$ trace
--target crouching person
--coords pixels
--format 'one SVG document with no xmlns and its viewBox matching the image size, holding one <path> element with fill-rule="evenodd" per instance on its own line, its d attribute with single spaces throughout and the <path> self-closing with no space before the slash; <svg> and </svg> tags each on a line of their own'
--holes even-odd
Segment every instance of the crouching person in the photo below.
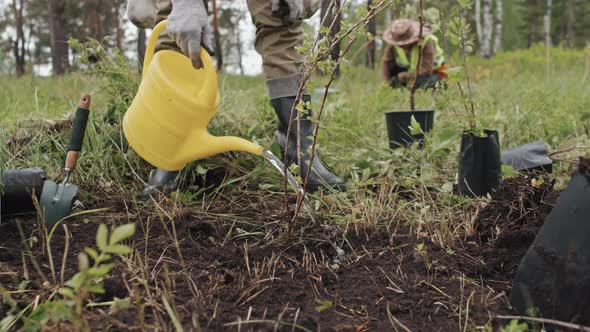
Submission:
<svg viewBox="0 0 590 332">
<path fill-rule="evenodd" d="M 420 31 L 420 26 L 419 22 L 408 19 L 399 19 L 394 21 L 390 27 L 384 32 L 383 37 L 384 42 L 387 43 L 381 62 L 381 75 L 382 81 L 387 82 L 392 88 L 407 87 L 412 84 L 416 75 L 418 64 L 418 58 L 419 46 L 422 46 L 422 58 L 420 67 L 418 71 L 417 87 L 425 89 L 435 88 L 439 82 L 447 78 L 445 71 L 449 68 L 445 62 L 444 53 L 441 47 L 439 46 L 437 37 L 432 34 L 432 28 L 426 24 L 423 28 L 422 38 L 419 37 Z"/>
</svg>

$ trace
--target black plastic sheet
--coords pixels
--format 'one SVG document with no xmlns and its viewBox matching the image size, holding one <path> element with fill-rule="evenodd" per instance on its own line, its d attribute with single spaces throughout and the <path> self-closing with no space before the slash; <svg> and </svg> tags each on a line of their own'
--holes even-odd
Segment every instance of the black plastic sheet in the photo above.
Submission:
<svg viewBox="0 0 590 332">
<path fill-rule="evenodd" d="M 535 240 L 522 260 L 515 277 L 510 298 L 512 304 L 521 314 L 528 314 L 530 308 L 536 308 L 542 317 L 555 319 L 585 325 L 590 325 L 590 179 L 578 171 L 574 176 L 567 188 L 561 195 L 555 207 L 546 219 Z"/>
<path fill-rule="evenodd" d="M 1 215 L 4 216 L 23 213 L 34 212 L 35 208 L 33 200 L 33 195 L 39 198 L 41 194 L 44 182 L 48 178 L 43 170 L 39 168 L 27 168 L 29 169 L 15 170 L 7 169 L 2 174 L 2 183 L 0 187 L 0 205 Z"/>
</svg>

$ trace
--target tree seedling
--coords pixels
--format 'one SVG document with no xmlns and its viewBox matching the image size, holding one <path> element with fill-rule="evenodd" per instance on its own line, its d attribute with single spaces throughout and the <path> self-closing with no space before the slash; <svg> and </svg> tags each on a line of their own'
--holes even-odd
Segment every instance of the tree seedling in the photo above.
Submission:
<svg viewBox="0 0 590 332">
<path fill-rule="evenodd" d="M 88 331 L 89 327 L 83 316 L 83 312 L 91 294 L 104 294 L 105 290 L 102 284 L 103 278 L 107 276 L 115 264 L 111 262 L 113 255 L 120 256 L 128 255 L 133 250 L 122 242 L 135 234 L 135 224 L 128 224 L 117 227 L 109 234 L 106 225 L 100 224 L 96 236 L 96 248 L 87 247 L 78 257 L 79 272 L 66 282 L 64 287 L 57 291 L 63 298 L 50 300 L 39 305 L 29 316 L 24 327 L 24 331 L 38 331 L 46 326 L 68 321 L 72 323 L 82 331 Z"/>
<path fill-rule="evenodd" d="M 473 38 L 470 25 L 467 19 L 467 14 L 471 9 L 473 4 L 473 0 L 457 0 L 458 7 L 451 16 L 452 18 L 448 25 L 448 38 L 452 44 L 460 49 L 461 57 L 461 67 L 449 72 L 456 74 L 461 73 L 463 77 L 459 76 L 458 78 L 464 78 L 466 82 L 467 90 L 466 92 L 461 83 L 457 84 L 461 94 L 468 122 L 470 132 L 477 136 L 483 136 L 483 132 L 478 130 L 474 104 L 472 94 L 471 82 L 468 70 L 467 60 L 467 56 L 473 52 Z"/>
</svg>

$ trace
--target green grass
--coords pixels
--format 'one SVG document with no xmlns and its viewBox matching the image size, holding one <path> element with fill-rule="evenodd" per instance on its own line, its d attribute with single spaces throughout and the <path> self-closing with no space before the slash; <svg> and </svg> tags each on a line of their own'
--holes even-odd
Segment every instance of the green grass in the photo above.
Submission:
<svg viewBox="0 0 590 332">
<path fill-rule="evenodd" d="M 70 75 L 60 78 L 44 78 L 29 76 L 18 79 L 12 77 L 0 76 L 0 109 L 2 113 L 2 127 L 13 126 L 18 121 L 61 118 L 65 113 L 70 112 L 79 99 L 79 94 L 83 91 L 87 91 L 95 93 L 99 91 L 98 87 L 93 87 L 91 82 L 82 78 L 80 75 Z M 100 99 L 95 102 L 102 103 Z"/>
<path fill-rule="evenodd" d="M 116 56 L 98 67 L 94 74 L 75 73 L 62 78 L 0 77 L 0 108 L 4 112 L 0 126 L 3 143 L 20 131 L 34 137 L 34 141 L 16 154 L 4 146 L 0 159 L 5 167 L 41 166 L 54 175 L 59 174 L 67 133 L 56 135 L 34 135 L 43 120 L 58 120 L 73 110 L 81 92 L 90 92 L 93 96 L 92 119 L 81 169 L 82 177 L 90 182 L 94 176 L 107 180 L 140 174 L 145 180 L 149 168 L 126 146 L 118 124 L 136 88 L 139 78 L 135 70 L 127 69 L 125 60 Z M 378 81 L 378 72 L 356 67 L 343 66 L 341 78 L 333 84 L 341 92 L 330 95 L 322 117 L 319 145 L 324 160 L 339 174 L 355 182 L 353 174 L 361 174 L 369 169 L 372 174 L 382 174 L 385 169 L 397 169 L 396 182 L 420 174 L 420 179 L 436 186 L 452 181 L 456 170 L 460 135 L 467 125 L 462 99 L 455 84 L 451 83 L 448 90 L 434 95 L 430 92 L 418 92 L 417 108 L 437 109 L 431 145 L 424 151 L 389 151 L 383 112 L 390 110 L 409 110 L 409 93 L 405 90 L 391 90 Z M 588 55 L 582 52 L 553 48 L 549 77 L 546 72 L 544 48 L 537 48 L 501 54 L 491 60 L 474 57 L 469 59 L 472 87 L 479 127 L 499 130 L 503 149 L 536 140 L 543 140 L 554 150 L 577 147 L 561 158 L 588 154 L 590 123 L 590 96 L 587 92 L 588 68 Z M 211 125 L 211 132 L 217 135 L 231 134 L 252 139 L 269 148 L 274 141 L 276 121 L 267 97 L 263 78 L 222 75 L 220 79 L 222 106 Z M 222 166 L 230 160 L 234 163 L 244 163 L 250 167 L 258 162 L 245 154 L 231 154 L 231 158 L 211 158 L 199 164 L 207 169 Z M 570 163 L 558 163 L 556 175 L 564 182 L 573 168 Z M 315 95 L 313 106 L 318 112 L 321 96 Z M 241 174 L 249 173 L 252 169 L 243 169 Z M 111 152 L 104 158 L 105 150 Z M 425 179 L 424 174 L 432 175 Z"/>
<path fill-rule="evenodd" d="M 425 149 L 389 150 L 383 112 L 390 110 L 409 110 L 409 94 L 407 90 L 393 90 L 379 83 L 377 71 L 344 65 L 341 76 L 333 85 L 341 92 L 329 95 L 321 122 L 319 149 L 325 162 L 349 181 L 352 190 L 339 196 L 334 205 L 323 197 L 321 204 L 334 222 L 348 222 L 355 218 L 349 213 L 359 198 L 379 214 L 373 198 L 362 194 L 365 185 L 375 183 L 397 184 L 412 187 L 418 185 L 446 192 L 456 177 L 460 135 L 468 126 L 461 95 L 453 82 L 447 90 L 434 95 L 430 92 L 417 92 L 417 108 L 436 109 L 435 127 Z M 139 76 L 122 57 L 115 55 L 98 64 L 91 73 L 78 73 L 54 79 L 0 78 L 0 91 L 7 96 L 0 101 L 5 114 L 0 135 L 3 143 L 16 134 L 26 133 L 31 138 L 25 147 L 3 146 L 0 161 L 5 168 L 42 167 L 53 177 L 58 177 L 61 172 L 68 131 L 50 134 L 40 129 L 39 119 L 58 119 L 73 110 L 81 92 L 90 92 L 94 99 L 87 139 L 77 177 L 82 184 L 111 184 L 132 196 L 148 178 L 150 169 L 126 144 L 119 123 L 137 87 Z M 473 96 L 475 102 L 479 127 L 499 130 L 503 149 L 541 139 L 548 143 L 552 151 L 574 149 L 558 157 L 565 160 L 573 160 L 588 153 L 590 145 L 590 96 L 587 92 L 588 55 L 582 51 L 552 49 L 550 75 L 546 72 L 544 48 L 537 48 L 501 54 L 490 60 L 473 57 L 469 59 Z M 223 105 L 209 128 L 214 135 L 236 135 L 256 141 L 269 149 L 274 142 L 276 120 L 269 103 L 263 78 L 223 75 L 219 77 Z M 239 153 L 230 153 L 222 157 L 214 157 L 194 163 L 182 173 L 187 184 L 208 171 L 225 169 L 228 186 L 223 186 L 226 195 L 259 185 L 269 190 L 280 190 L 282 182 L 272 169 L 257 157 Z M 555 168 L 559 186 L 565 185 L 575 165 L 569 162 L 557 162 Z M 321 95 L 313 95 L 315 112 L 319 111 Z M 315 86 L 320 87 L 325 78 L 319 77 Z M 453 243 L 448 238 L 440 243 Z"/>
<path fill-rule="evenodd" d="M 455 196 L 449 192 L 456 177 L 460 137 L 467 125 L 462 98 L 454 83 L 443 93 L 417 92 L 417 108 L 436 109 L 435 127 L 424 149 L 389 150 L 384 119 L 385 110 L 409 110 L 409 93 L 405 90 L 393 90 L 379 83 L 377 71 L 343 65 L 341 78 L 333 84 L 340 92 L 329 95 L 321 123 L 319 149 L 325 162 L 350 183 L 350 189 L 347 193 L 313 196 L 312 201 L 321 210 L 325 223 L 348 225 L 381 226 L 403 221 L 423 237 L 426 233 L 433 242 L 450 250 L 459 244 L 472 227 L 469 223 L 478 201 Z M 120 121 L 137 87 L 139 75 L 128 67 L 125 59 L 114 57 L 96 67 L 94 73 L 74 73 L 62 78 L 51 79 L 0 77 L 0 108 L 2 115 L 0 126 L 0 169 L 41 166 L 54 178 L 60 176 L 69 131 L 47 132 L 47 120 L 58 120 L 74 110 L 80 93 L 87 92 L 93 95 L 92 113 L 84 149 L 75 180 L 83 190 L 83 204 L 101 207 L 115 205 L 110 197 L 123 197 L 135 204 L 133 196 L 147 178 L 151 168 L 128 147 L 121 132 Z M 549 75 L 546 70 L 544 48 L 532 49 L 500 54 L 490 61 L 472 56 L 469 61 L 479 128 L 498 129 L 502 147 L 506 148 L 537 140 L 547 141 L 552 151 L 569 150 L 558 158 L 571 161 L 588 154 L 590 145 L 590 95 L 588 91 L 588 53 L 553 48 Z M 178 195 L 168 213 L 175 217 L 182 205 L 204 214 L 217 204 L 226 204 L 228 219 L 250 205 L 254 196 L 264 200 L 281 195 L 282 181 L 259 157 L 238 153 L 227 154 L 192 163 L 183 173 L 184 183 L 192 183 L 204 173 L 223 169 L 225 178 L 213 191 L 206 191 L 202 188 L 186 188 Z M 220 79 L 222 106 L 209 129 L 216 135 L 234 135 L 251 139 L 269 148 L 273 145 L 276 120 L 268 100 L 263 78 L 222 75 Z M 558 162 L 554 170 L 560 186 L 565 185 L 575 166 L 569 162 Z M 118 220 L 120 211 L 84 217 L 90 221 Z M 413 199 L 399 199 L 398 186 L 413 191 Z M 13 137 L 25 137 L 21 144 L 4 144 Z M 318 113 L 321 96 L 313 95 L 313 107 Z M 245 221 L 255 223 L 257 219 Z"/>
</svg>

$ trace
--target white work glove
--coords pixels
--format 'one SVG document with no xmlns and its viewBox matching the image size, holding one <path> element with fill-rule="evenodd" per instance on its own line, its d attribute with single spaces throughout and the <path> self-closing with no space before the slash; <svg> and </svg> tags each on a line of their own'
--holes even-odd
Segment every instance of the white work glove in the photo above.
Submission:
<svg viewBox="0 0 590 332">
<path fill-rule="evenodd" d="M 271 0 L 272 15 L 281 19 L 285 24 L 290 25 L 294 24 L 303 20 L 304 14 L 305 13 L 304 2 L 303 0 Z"/>
<path fill-rule="evenodd" d="M 129 0 L 127 7 L 127 15 L 129 19 L 136 27 L 144 29 L 150 29 L 154 27 L 157 14 L 156 0 Z"/>
<path fill-rule="evenodd" d="M 307 19 L 311 17 L 318 11 L 321 6 L 321 0 L 304 0 L 304 9 L 305 13 L 304 17 Z"/>
<path fill-rule="evenodd" d="M 200 57 L 201 46 L 211 54 L 215 54 L 212 39 L 213 34 L 208 20 L 207 13 L 202 0 L 172 0 L 172 10 L 168 18 L 167 31 L 170 36 L 176 43 L 183 53 L 189 57 L 192 63 L 194 68 L 202 68 L 202 63 Z"/>
</svg>

